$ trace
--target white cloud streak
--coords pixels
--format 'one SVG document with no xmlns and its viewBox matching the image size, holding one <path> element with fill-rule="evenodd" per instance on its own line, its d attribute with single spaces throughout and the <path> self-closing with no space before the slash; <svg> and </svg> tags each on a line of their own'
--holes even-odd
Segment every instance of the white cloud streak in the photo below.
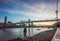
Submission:
<svg viewBox="0 0 60 41">
<path fill-rule="evenodd" d="M 42 18 L 42 17 L 46 19 L 52 18 L 52 19 L 56 17 L 55 10 L 56 10 L 56 4 L 46 4 L 46 3 L 33 4 L 33 6 L 26 3 L 24 3 L 19 1 L 19 2 L 17 0 L 16 1 L 12 0 L 10 1 L 11 3 L 15 4 L 14 7 L 16 6 L 15 10 L 3 10 L 12 14 L 23 14 L 23 15 L 27 15 L 27 16 L 36 16 L 36 17 L 41 17 Z M 17 10 L 16 8 L 18 7 L 20 7 L 20 6 L 27 9 L 25 11 L 22 11 L 22 10 Z M 59 10 L 59 13 L 60 13 L 60 10 Z M 60 5 L 59 6 L 60 7 Z M 60 4 L 60 3 L 59 4 Z M 60 9 L 60 8 L 59 8 Z M 60 14 L 59 14 L 60 15 Z M 60 17 L 59 17 L 60 18 Z"/>
</svg>

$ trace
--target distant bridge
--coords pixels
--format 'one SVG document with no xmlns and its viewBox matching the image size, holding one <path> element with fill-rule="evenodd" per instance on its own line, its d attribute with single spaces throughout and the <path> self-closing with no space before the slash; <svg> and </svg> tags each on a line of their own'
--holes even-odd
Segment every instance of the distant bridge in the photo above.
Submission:
<svg viewBox="0 0 60 41">
<path fill-rule="evenodd" d="M 28 23 L 30 22 L 28 21 L 33 22 L 51 22 L 58 21 L 55 19 L 53 20 L 39 20 L 30 21 L 30 20 L 26 21 L 22 21 L 24 22 L 23 23 Z M 18 24 L 22 23 L 23 22 L 17 22 L 17 23 L 14 24 Z M 60 19 L 58 19 L 59 22 L 60 20 Z"/>
<path fill-rule="evenodd" d="M 0 23 L 0 25 L 5 26 L 3 28 L 7 28 L 9 26 L 9 28 L 13 27 L 14 29 L 15 27 L 18 28 L 18 27 L 49 27 L 49 26 L 36 26 L 36 25 L 35 26 L 33 25 L 34 22 L 54 22 L 54 21 L 57 21 L 56 19 L 53 19 L 53 20 L 51 19 L 51 20 L 34 20 L 34 21 L 31 21 L 29 18 L 28 21 L 21 21 L 21 22 L 17 22 L 17 23 L 11 23 L 11 22 L 7 23 L 7 17 L 5 17 L 4 23 Z M 16 24 L 19 24 L 19 26 L 16 25 Z M 57 20 L 60 21 L 60 19 Z M 28 26 L 25 25 L 28 24 Z M 5 27 L 6 26 L 6 27 Z"/>
</svg>

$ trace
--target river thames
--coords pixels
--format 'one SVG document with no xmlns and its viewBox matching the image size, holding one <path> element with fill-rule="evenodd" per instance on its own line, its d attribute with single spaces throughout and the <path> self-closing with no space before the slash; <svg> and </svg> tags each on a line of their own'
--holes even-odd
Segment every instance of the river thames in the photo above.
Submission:
<svg viewBox="0 0 60 41">
<path fill-rule="evenodd" d="M 5 41 L 17 38 L 24 38 L 24 31 L 23 33 L 24 29 L 25 28 L 6 28 L 5 31 L 2 29 L 0 29 L 0 41 Z M 54 28 L 27 28 L 27 36 L 31 36 L 30 37 L 36 34 L 49 30 L 53 29 Z M 30 31 L 28 30 L 30 29 Z"/>
</svg>

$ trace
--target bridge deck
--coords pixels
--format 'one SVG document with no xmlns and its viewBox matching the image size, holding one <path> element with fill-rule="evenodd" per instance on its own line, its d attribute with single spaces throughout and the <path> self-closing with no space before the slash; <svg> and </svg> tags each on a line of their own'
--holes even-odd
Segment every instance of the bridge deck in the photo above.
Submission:
<svg viewBox="0 0 60 41">
<path fill-rule="evenodd" d="M 38 20 L 30 21 L 31 22 L 50 22 L 57 21 L 56 19 L 52 19 L 50 20 Z M 29 21 L 28 21 L 24 21 L 23 23 L 29 23 Z M 20 24 L 21 22 L 16 22 L 18 23 L 14 23 L 16 24 Z M 60 19 L 58 19 L 59 22 L 60 20 Z"/>
<path fill-rule="evenodd" d="M 52 40 L 50 41 L 60 41 L 60 28 L 57 28 L 57 30 Z"/>
</svg>

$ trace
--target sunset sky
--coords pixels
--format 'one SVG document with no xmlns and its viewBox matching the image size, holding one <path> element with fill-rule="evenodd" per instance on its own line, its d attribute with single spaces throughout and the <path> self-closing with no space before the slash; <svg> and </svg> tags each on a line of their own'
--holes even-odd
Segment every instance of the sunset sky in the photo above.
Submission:
<svg viewBox="0 0 60 41">
<path fill-rule="evenodd" d="M 0 0 L 0 22 L 3 21 L 5 16 L 9 17 L 8 18 L 8 21 L 17 22 L 18 22 L 22 20 L 29 20 L 27 19 L 36 20 L 46 20 L 55 19 L 56 17 L 55 11 L 56 9 L 56 2 L 57 0 Z M 58 14 L 59 15 L 60 15 L 60 0 L 58 0 L 58 7 L 59 7 L 58 10 L 59 10 Z M 60 18 L 59 16 L 58 15 L 59 18 Z"/>
</svg>

